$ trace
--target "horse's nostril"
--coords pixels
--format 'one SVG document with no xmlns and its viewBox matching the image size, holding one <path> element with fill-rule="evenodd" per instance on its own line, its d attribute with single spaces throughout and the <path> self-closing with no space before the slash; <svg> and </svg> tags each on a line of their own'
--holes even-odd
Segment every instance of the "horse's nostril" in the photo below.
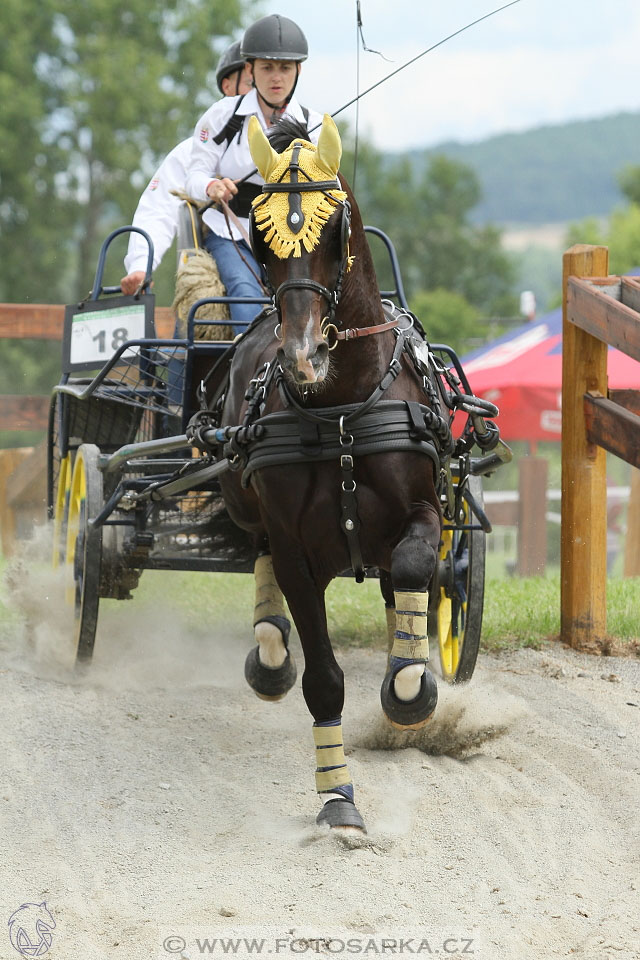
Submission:
<svg viewBox="0 0 640 960">
<path fill-rule="evenodd" d="M 329 345 L 324 341 L 318 345 L 314 359 L 314 362 L 319 364 L 325 361 L 328 356 L 329 350 Z"/>
</svg>

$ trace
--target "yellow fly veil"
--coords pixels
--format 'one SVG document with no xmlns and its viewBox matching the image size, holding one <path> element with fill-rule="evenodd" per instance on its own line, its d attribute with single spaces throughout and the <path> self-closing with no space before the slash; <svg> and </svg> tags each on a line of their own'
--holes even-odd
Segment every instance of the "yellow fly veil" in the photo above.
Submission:
<svg viewBox="0 0 640 960">
<path fill-rule="evenodd" d="M 289 205 L 289 193 L 283 192 L 259 195 L 253 202 L 255 227 L 264 233 L 265 241 L 278 258 L 300 257 L 303 249 L 310 252 L 318 245 L 322 228 L 342 201 L 346 200 L 347 194 L 339 188 L 330 190 L 306 191 L 300 192 L 303 224 L 299 231 L 294 233 L 288 223 Z M 302 172 L 300 182 L 310 181 L 321 182 L 337 177 L 342 150 L 339 132 L 331 117 L 325 114 L 317 148 L 309 141 L 296 138 L 281 155 L 273 150 L 256 117 L 250 117 L 248 133 L 250 150 L 257 168 L 267 183 L 290 182 L 289 168 L 294 147 L 299 144 L 298 164 Z"/>
</svg>

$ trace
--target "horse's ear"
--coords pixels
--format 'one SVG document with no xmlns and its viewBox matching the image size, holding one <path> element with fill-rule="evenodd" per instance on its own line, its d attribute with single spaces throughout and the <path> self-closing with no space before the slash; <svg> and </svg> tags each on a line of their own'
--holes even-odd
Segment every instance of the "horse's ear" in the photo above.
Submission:
<svg viewBox="0 0 640 960">
<path fill-rule="evenodd" d="M 252 158 L 260 174 L 267 182 L 280 157 L 274 150 L 265 135 L 259 122 L 256 116 L 252 115 L 249 119 L 248 134 L 248 141 Z"/>
<path fill-rule="evenodd" d="M 331 178 L 336 178 L 339 169 L 342 152 L 342 148 L 341 141 L 338 129 L 332 117 L 328 114 L 324 114 L 322 126 L 317 145 L 316 161 L 319 166 L 328 173 Z"/>
</svg>

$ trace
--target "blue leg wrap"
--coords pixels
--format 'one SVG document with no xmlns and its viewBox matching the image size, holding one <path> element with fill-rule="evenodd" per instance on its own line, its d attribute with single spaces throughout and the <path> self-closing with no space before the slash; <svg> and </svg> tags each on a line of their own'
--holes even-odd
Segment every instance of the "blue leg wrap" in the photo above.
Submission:
<svg viewBox="0 0 640 960">
<path fill-rule="evenodd" d="M 427 662 L 425 658 L 419 659 L 413 659 L 394 656 L 389 656 L 389 671 L 394 678 L 400 670 L 409 665 L 412 665 L 418 663 L 423 664 Z"/>
</svg>

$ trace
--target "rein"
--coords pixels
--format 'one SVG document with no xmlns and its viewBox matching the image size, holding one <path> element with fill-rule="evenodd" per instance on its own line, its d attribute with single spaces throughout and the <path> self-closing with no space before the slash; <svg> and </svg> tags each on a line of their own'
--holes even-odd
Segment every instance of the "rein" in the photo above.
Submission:
<svg viewBox="0 0 640 960">
<path fill-rule="evenodd" d="M 382 323 L 367 327 L 355 327 L 339 331 L 334 323 L 327 323 L 323 328 L 323 336 L 328 343 L 330 330 L 333 331 L 334 343 L 329 345 L 329 350 L 333 350 L 337 345 L 337 341 L 342 340 L 348 341 L 358 338 L 370 335 L 378 334 L 397 327 L 399 322 L 396 318 Z"/>
<path fill-rule="evenodd" d="M 237 241 L 233 235 L 230 224 L 231 219 L 237 228 L 250 249 L 251 249 L 251 241 L 244 227 L 226 201 L 220 200 L 219 205 L 224 216 L 230 238 L 239 256 L 265 293 L 267 292 L 267 288 L 261 276 L 258 276 L 242 252 Z"/>
</svg>

